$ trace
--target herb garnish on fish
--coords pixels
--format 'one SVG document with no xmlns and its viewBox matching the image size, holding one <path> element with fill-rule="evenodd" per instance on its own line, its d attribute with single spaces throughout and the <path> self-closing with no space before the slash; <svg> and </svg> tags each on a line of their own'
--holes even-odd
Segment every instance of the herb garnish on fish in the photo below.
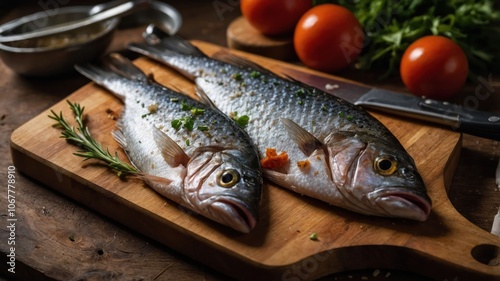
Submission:
<svg viewBox="0 0 500 281">
<path fill-rule="evenodd" d="M 77 128 L 76 129 L 67 122 L 61 112 L 58 114 L 51 110 L 52 115 L 48 117 L 58 122 L 53 126 L 58 126 L 63 129 L 61 137 L 66 139 L 69 142 L 78 145 L 82 150 L 73 154 L 77 156 L 84 157 L 86 160 L 91 159 L 97 159 L 107 163 L 109 167 L 118 172 L 118 176 L 125 174 L 137 174 L 139 170 L 120 159 L 117 152 L 113 155 L 108 150 L 103 148 L 102 144 L 95 140 L 92 136 L 87 126 L 83 125 L 84 115 L 84 107 L 79 106 L 81 104 L 73 103 L 68 100 L 67 102 L 75 116 L 75 120 L 77 124 Z"/>
</svg>

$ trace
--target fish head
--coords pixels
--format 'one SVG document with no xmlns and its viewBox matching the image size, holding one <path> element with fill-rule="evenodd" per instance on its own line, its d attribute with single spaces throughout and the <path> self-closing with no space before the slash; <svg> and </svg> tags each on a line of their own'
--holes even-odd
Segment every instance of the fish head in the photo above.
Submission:
<svg viewBox="0 0 500 281">
<path fill-rule="evenodd" d="M 424 221 L 428 218 L 431 208 L 431 200 L 427 194 L 425 185 L 413 159 L 397 141 L 396 142 L 366 134 L 359 134 L 346 132 L 332 134 L 326 141 L 329 155 L 330 167 L 332 174 L 332 179 L 342 195 L 345 199 L 346 208 L 362 213 L 380 216 L 397 217 L 420 221 Z"/>
<path fill-rule="evenodd" d="M 259 209 L 262 193 L 263 182 L 261 173 L 260 164 L 257 158 L 239 149 L 223 147 L 200 147 L 188 164 L 185 185 L 185 193 L 190 203 L 202 214 L 225 225 L 244 233 L 248 233 L 255 227 L 258 220 Z"/>
</svg>

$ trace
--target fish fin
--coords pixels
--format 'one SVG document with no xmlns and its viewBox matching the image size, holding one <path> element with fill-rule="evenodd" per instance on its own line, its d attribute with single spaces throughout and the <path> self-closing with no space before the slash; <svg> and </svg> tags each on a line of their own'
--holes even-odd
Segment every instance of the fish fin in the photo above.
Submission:
<svg viewBox="0 0 500 281">
<path fill-rule="evenodd" d="M 173 35 L 169 36 L 166 36 L 161 39 L 160 45 L 165 48 L 171 51 L 173 51 L 182 54 L 201 57 L 206 57 L 206 56 L 202 51 L 187 40 L 177 35 Z"/>
<path fill-rule="evenodd" d="M 89 63 L 81 64 L 73 66 L 79 73 L 85 76 L 91 80 L 95 83 L 105 88 L 106 88 L 110 81 L 121 78 L 118 74 L 106 70 L 101 67 Z M 124 95 L 111 91 L 112 93 L 123 101 L 124 101 L 125 97 Z"/>
<path fill-rule="evenodd" d="M 287 178 L 287 174 L 283 173 L 273 170 L 267 169 L 263 169 L 262 172 L 264 177 L 270 181 L 278 185 L 286 187 L 287 185 L 288 187 Z"/>
<path fill-rule="evenodd" d="M 140 170 L 133 162 L 129 156 L 128 153 L 128 145 L 125 137 L 122 131 L 120 130 L 115 130 L 117 131 L 112 131 L 112 135 L 115 140 L 123 150 L 125 154 L 131 163 L 131 165 L 137 169 L 138 170 Z"/>
<path fill-rule="evenodd" d="M 212 55 L 212 58 L 216 59 L 223 62 L 240 67 L 245 68 L 250 68 L 257 71 L 268 74 L 276 76 L 274 73 L 258 64 L 247 59 L 238 56 L 228 52 L 228 51 L 224 50 L 220 50 Z"/>
<path fill-rule="evenodd" d="M 177 35 L 169 35 L 165 33 L 160 31 L 161 33 L 159 40 L 153 40 L 155 41 L 159 41 L 157 44 L 153 45 L 141 43 L 132 43 L 128 45 L 128 48 L 134 51 L 147 55 L 144 51 L 150 52 L 159 58 L 161 58 L 162 55 L 168 55 L 181 54 L 200 57 L 207 57 L 202 51 L 187 40 Z M 162 52 L 167 52 L 164 54 Z"/>
<path fill-rule="evenodd" d="M 125 77 L 132 80 L 136 81 L 147 82 L 149 79 L 147 75 L 140 69 L 131 62 L 131 61 L 117 53 L 112 53 L 102 58 L 104 66 L 112 71 Z"/>
<path fill-rule="evenodd" d="M 160 44 L 153 46 L 147 44 L 139 43 L 131 43 L 126 47 L 130 50 L 151 58 L 158 61 L 162 62 L 168 66 L 174 69 L 191 80 L 194 80 L 196 76 L 170 62 L 169 63 L 169 58 L 180 54 L 174 50 L 167 49 L 167 48 Z"/>
<path fill-rule="evenodd" d="M 122 149 L 127 150 L 127 142 L 125 137 L 122 131 L 118 130 L 114 131 L 112 131 L 112 135 L 115 140 L 119 144 Z"/>
<path fill-rule="evenodd" d="M 149 174 L 140 173 L 138 176 L 139 178 L 149 184 L 154 183 L 164 186 L 166 186 L 170 185 L 173 181 L 173 180 Z"/>
<path fill-rule="evenodd" d="M 326 92 L 318 88 L 314 87 L 291 76 L 287 74 L 282 74 L 282 75 L 286 81 L 287 80 L 298 85 L 305 90 L 314 94 L 319 93 L 326 93 Z M 342 99 L 337 96 L 333 95 L 338 99 Z"/>
<path fill-rule="evenodd" d="M 323 146 L 323 143 L 320 141 L 310 133 L 291 120 L 290 119 L 281 117 L 280 120 L 281 121 L 292 140 L 296 142 L 299 148 L 306 156 L 310 156 L 314 151 Z"/>
<path fill-rule="evenodd" d="M 218 109 L 216 106 L 203 89 L 197 85 L 196 84 L 195 91 L 196 95 L 198 96 L 200 100 L 199 101 L 204 104 L 209 106 L 214 109 Z"/>
<path fill-rule="evenodd" d="M 175 167 L 182 165 L 186 166 L 190 159 L 189 157 L 180 146 L 160 129 L 153 125 L 153 136 L 154 140 L 158 146 L 164 159 L 170 166 Z"/>
</svg>

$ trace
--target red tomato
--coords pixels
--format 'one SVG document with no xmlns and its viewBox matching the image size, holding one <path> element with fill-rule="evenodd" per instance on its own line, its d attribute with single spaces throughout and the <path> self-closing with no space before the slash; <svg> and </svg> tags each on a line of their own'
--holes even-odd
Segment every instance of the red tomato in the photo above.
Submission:
<svg viewBox="0 0 500 281">
<path fill-rule="evenodd" d="M 427 36 L 419 39 L 412 43 L 407 49 L 403 55 L 400 67 L 400 74 L 403 82 L 410 92 L 416 95 L 436 99 L 447 99 L 458 93 L 463 86 L 466 80 L 468 72 L 468 63 L 467 58 L 460 46 L 448 38 L 440 36 Z"/>
<path fill-rule="evenodd" d="M 303 14 L 312 7 L 312 0 L 241 0 L 240 3 L 241 10 L 243 15 L 251 25 L 262 33 L 268 35 L 277 35 L 289 33 L 292 33 L 298 21 Z"/>
<path fill-rule="evenodd" d="M 361 26 L 354 14 L 347 9 L 341 6 L 332 4 L 323 4 L 314 7 L 304 14 L 299 21 L 296 27 L 294 35 L 294 44 L 295 50 L 299 58 L 306 66 L 319 70 L 327 72 L 336 72 L 346 67 L 354 61 L 358 56 L 363 48 L 364 34 Z"/>
</svg>

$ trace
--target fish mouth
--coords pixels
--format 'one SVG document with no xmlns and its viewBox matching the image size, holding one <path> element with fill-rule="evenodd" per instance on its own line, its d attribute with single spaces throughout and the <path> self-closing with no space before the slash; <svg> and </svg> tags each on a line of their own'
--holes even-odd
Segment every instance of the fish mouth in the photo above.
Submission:
<svg viewBox="0 0 500 281">
<path fill-rule="evenodd" d="M 423 196 L 423 195 L 412 192 L 400 191 L 389 191 L 384 193 L 377 197 L 376 201 L 378 205 L 382 207 L 386 212 L 394 216 L 416 220 L 421 222 L 426 221 L 431 211 L 431 199 L 427 195 Z"/>
<path fill-rule="evenodd" d="M 223 197 L 218 199 L 211 204 L 211 209 L 215 212 L 217 217 L 221 220 L 221 222 L 233 228 L 234 229 L 244 233 L 249 233 L 253 229 L 254 229 L 257 223 L 257 219 L 255 215 L 251 212 L 245 203 L 230 197 L 228 198 Z"/>
</svg>

